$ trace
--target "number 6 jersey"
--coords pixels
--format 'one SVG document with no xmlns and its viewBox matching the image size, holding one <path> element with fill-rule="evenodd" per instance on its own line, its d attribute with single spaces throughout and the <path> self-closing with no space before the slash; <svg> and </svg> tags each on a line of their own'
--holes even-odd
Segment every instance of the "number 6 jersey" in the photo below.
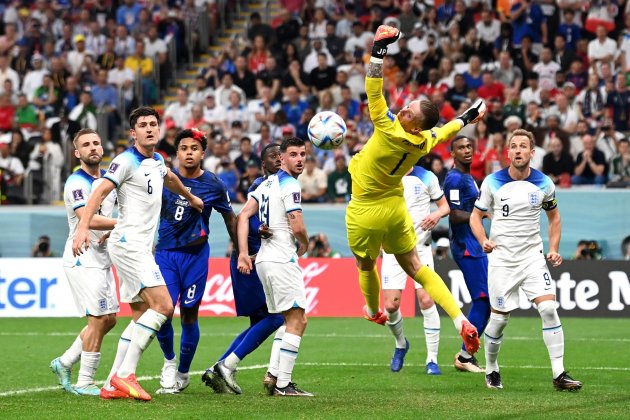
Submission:
<svg viewBox="0 0 630 420">
<path fill-rule="evenodd" d="M 213 207 L 222 214 L 232 213 L 232 209 L 225 184 L 215 174 L 205 171 L 198 178 L 184 178 L 176 169 L 172 170 L 180 179 L 186 188 L 194 195 L 203 200 L 204 206 L 202 213 L 191 207 L 189 202 L 183 197 L 164 188 L 162 196 L 162 202 L 161 217 L 158 234 L 157 250 L 172 249 L 183 247 L 195 241 L 200 237 L 209 236 L 209 220 Z"/>
<path fill-rule="evenodd" d="M 266 239 L 262 239 L 261 247 L 256 257 L 256 262 L 273 262 L 284 263 L 297 261 L 297 252 L 296 241 L 289 223 L 289 213 L 302 210 L 301 203 L 301 189 L 297 180 L 282 169 L 277 173 L 270 176 L 254 191 L 249 195 L 258 202 L 260 222 L 268 225 L 273 237 Z"/>
</svg>

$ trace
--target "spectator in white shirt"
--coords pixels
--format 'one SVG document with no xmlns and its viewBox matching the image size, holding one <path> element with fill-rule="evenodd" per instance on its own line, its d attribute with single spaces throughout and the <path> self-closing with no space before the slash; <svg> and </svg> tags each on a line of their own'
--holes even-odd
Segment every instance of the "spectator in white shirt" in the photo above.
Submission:
<svg viewBox="0 0 630 420">
<path fill-rule="evenodd" d="M 67 60 L 67 70 L 74 76 L 78 78 L 85 68 L 86 62 L 85 58 L 89 53 L 86 48 L 85 40 L 85 36 L 81 34 L 74 36 L 75 49 L 68 52 L 66 62 Z"/>
<path fill-rule="evenodd" d="M 17 89 L 20 84 L 20 78 L 17 72 L 9 66 L 10 62 L 8 56 L 3 54 L 4 55 L 0 55 L 0 89 L 3 93 L 4 89 L 4 80 L 11 80 L 13 87 Z"/>
<path fill-rule="evenodd" d="M 216 105 L 215 94 L 214 92 L 209 92 L 206 96 L 203 108 L 203 112 L 204 118 L 208 123 L 212 125 L 215 131 L 220 131 L 225 133 L 227 129 L 225 111 L 223 107 Z"/>
<path fill-rule="evenodd" d="M 500 21 L 494 17 L 492 12 L 486 9 L 481 12 L 481 19 L 477 22 L 476 27 L 477 32 L 479 39 L 483 42 L 485 47 L 493 48 L 496 40 L 500 35 Z"/>
<path fill-rule="evenodd" d="M 188 99 L 188 93 L 186 89 L 180 86 L 177 91 L 177 100 L 174 102 L 168 105 L 164 112 L 164 120 L 171 119 L 179 129 L 183 128 L 192 115 L 192 105 Z"/>
<path fill-rule="evenodd" d="M 115 67 L 108 72 L 108 76 L 107 83 L 115 86 L 120 90 L 122 90 L 122 94 L 125 101 L 125 107 L 129 109 L 133 100 L 134 95 L 133 92 L 133 82 L 135 78 L 134 74 L 132 70 L 124 66 L 125 60 L 124 56 L 117 56 L 115 62 Z"/>
<path fill-rule="evenodd" d="M 540 103 L 540 92 L 541 90 L 538 81 L 538 74 L 535 72 L 531 72 L 528 74 L 527 81 L 528 87 L 521 91 L 521 102 L 527 105 L 532 102 Z"/>
<path fill-rule="evenodd" d="M 240 95 L 241 99 L 241 103 L 245 103 L 246 97 L 244 91 L 233 83 L 233 76 L 229 73 L 225 73 L 221 80 L 221 84 L 215 91 L 215 97 L 218 106 L 225 106 L 229 105 L 229 99 L 231 91 L 236 91 Z"/>
<path fill-rule="evenodd" d="M 589 42 L 587 53 L 590 64 L 593 70 L 597 72 L 600 76 L 600 64 L 604 62 L 610 63 L 612 72 L 614 72 L 614 62 L 617 52 L 617 42 L 607 36 L 608 34 L 606 28 L 602 25 L 598 25 L 596 32 L 597 38 Z"/>
<path fill-rule="evenodd" d="M 550 48 L 544 47 L 539 58 L 542 60 L 533 66 L 533 71 L 539 74 L 539 83 L 542 88 L 548 89 L 552 89 L 556 87 L 556 73 L 561 70 L 560 64 L 552 60 L 553 55 Z"/>
<path fill-rule="evenodd" d="M 311 155 L 308 155 L 305 161 L 305 170 L 300 174 L 298 178 L 302 191 L 302 202 L 321 202 L 325 201 L 328 182 L 327 174 L 321 169 L 317 167 L 317 162 L 315 157 Z"/>
<path fill-rule="evenodd" d="M 43 68 L 43 57 L 39 53 L 35 53 L 31 59 L 31 63 L 34 68 L 27 73 L 24 78 L 22 86 L 22 90 L 27 96 L 28 101 L 32 103 L 35 90 L 42 85 L 44 75 L 49 72 Z"/>
<path fill-rule="evenodd" d="M 225 108 L 226 123 L 228 127 L 228 132 L 232 127 L 236 127 L 235 123 L 240 123 L 240 126 L 243 132 L 248 132 L 250 115 L 245 105 L 241 103 L 241 98 L 238 92 L 232 91 L 229 96 L 229 104 Z"/>
</svg>

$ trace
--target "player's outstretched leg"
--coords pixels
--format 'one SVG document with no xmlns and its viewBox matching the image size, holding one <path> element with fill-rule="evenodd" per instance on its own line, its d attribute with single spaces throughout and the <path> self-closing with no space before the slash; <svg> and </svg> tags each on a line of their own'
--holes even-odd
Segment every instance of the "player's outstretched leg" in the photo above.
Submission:
<svg viewBox="0 0 630 420">
<path fill-rule="evenodd" d="M 503 331 L 507 325 L 509 318 L 509 313 L 495 313 L 491 313 L 489 322 L 484 333 L 484 344 L 486 363 L 486 384 L 488 388 L 499 389 L 503 388 L 499 372 L 499 368 L 497 360 L 503 337 Z"/>
<path fill-rule="evenodd" d="M 542 318 L 543 334 L 543 339 L 547 348 L 551 362 L 553 378 L 553 386 L 558 390 L 563 390 L 576 391 L 582 388 L 582 383 L 570 377 L 565 370 L 563 362 L 564 352 L 564 338 L 562 326 L 556 309 L 554 300 L 545 300 L 537 304 L 537 308 Z"/>
<path fill-rule="evenodd" d="M 105 400 L 129 398 L 129 395 L 118 390 L 111 385 L 110 381 L 112 377 L 117 371 L 121 364 L 125 356 L 131 340 L 132 334 L 135 324 L 135 323 L 132 319 L 123 332 L 118 342 L 116 354 L 113 364 L 107 379 L 100 391 L 100 398 Z"/>
<path fill-rule="evenodd" d="M 486 297 L 481 297 L 473 300 L 468 316 L 469 321 L 476 327 L 478 332 L 481 333 L 484 331 L 490 316 L 490 308 L 489 299 Z M 454 366 L 458 371 L 477 373 L 482 373 L 486 371 L 480 366 L 478 361 L 475 356 L 467 352 L 465 344 L 462 344 L 461 351 L 455 355 Z"/>
<path fill-rule="evenodd" d="M 77 394 L 72 385 L 72 367 L 80 360 L 83 344 L 82 337 L 88 327 L 86 326 L 75 339 L 71 346 L 64 352 L 62 356 L 58 357 L 51 361 L 50 366 L 51 370 L 56 376 L 59 383 L 65 391 L 73 394 Z"/>
</svg>

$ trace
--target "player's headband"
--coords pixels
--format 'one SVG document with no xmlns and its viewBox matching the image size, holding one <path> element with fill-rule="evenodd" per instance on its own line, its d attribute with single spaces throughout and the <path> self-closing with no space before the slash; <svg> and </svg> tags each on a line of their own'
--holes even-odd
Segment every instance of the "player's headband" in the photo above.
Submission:
<svg viewBox="0 0 630 420">
<path fill-rule="evenodd" d="M 205 133 L 201 131 L 196 128 L 191 128 L 192 138 L 197 141 L 201 143 L 205 138 Z"/>
</svg>

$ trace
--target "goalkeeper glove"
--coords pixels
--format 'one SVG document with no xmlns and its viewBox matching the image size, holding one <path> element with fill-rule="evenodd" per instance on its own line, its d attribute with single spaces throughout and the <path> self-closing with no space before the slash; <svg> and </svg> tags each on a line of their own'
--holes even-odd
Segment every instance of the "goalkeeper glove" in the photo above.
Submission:
<svg viewBox="0 0 630 420">
<path fill-rule="evenodd" d="M 379 59 L 383 59 L 387 52 L 387 46 L 395 42 L 399 39 L 400 35 L 400 31 L 393 27 L 385 25 L 380 25 L 377 30 L 375 35 L 374 40 L 372 51 L 372 57 Z"/>
<path fill-rule="evenodd" d="M 479 119 L 485 115 L 487 108 L 485 102 L 481 99 L 477 99 L 474 104 L 459 116 L 457 118 L 461 120 L 464 124 L 464 126 L 472 123 L 476 123 Z"/>
</svg>

